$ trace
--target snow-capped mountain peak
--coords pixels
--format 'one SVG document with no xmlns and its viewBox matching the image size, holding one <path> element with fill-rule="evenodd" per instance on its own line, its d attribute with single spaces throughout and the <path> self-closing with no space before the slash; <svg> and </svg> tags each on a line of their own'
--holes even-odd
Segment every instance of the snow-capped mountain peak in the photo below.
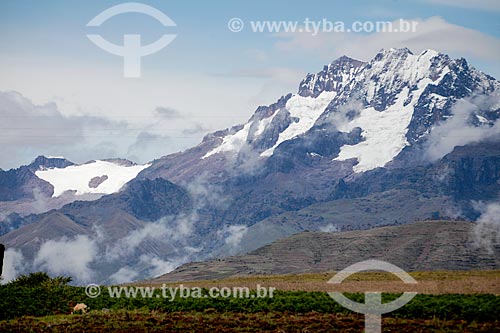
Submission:
<svg viewBox="0 0 500 333">
<path fill-rule="evenodd" d="M 231 152 L 236 152 L 246 145 L 262 148 L 261 156 L 266 157 L 272 155 L 275 148 L 283 142 L 294 138 L 308 131 L 314 124 L 329 104 L 356 76 L 364 63 L 345 56 L 342 56 L 323 68 L 323 70 L 315 74 L 308 74 L 305 79 L 300 82 L 298 94 L 290 94 L 279 99 L 276 103 L 266 107 L 259 107 L 248 123 L 244 125 L 235 132 L 224 136 L 220 145 L 205 154 L 203 159 L 218 153 Z"/>
<path fill-rule="evenodd" d="M 433 50 L 425 50 L 416 55 L 406 48 L 398 49 L 391 48 L 379 52 L 373 59 L 366 63 L 344 56 L 323 67 L 322 71 L 315 74 L 308 74 L 300 83 L 298 93 L 285 96 L 275 103 L 267 107 L 259 107 L 248 123 L 234 128 L 214 142 L 213 148 L 204 154 L 203 159 L 219 153 L 236 153 L 249 148 L 254 149 L 263 159 L 273 156 L 277 148 L 284 143 L 300 138 L 315 137 L 318 129 L 326 130 L 325 135 L 339 135 L 347 141 L 337 141 L 338 149 L 332 149 L 330 158 L 334 162 L 355 161 L 353 172 L 363 172 L 383 166 L 395 159 L 405 147 L 424 142 L 434 126 L 454 117 L 452 107 L 461 99 L 474 97 L 475 93 L 485 95 L 500 91 L 500 85 L 495 79 L 469 66 L 464 59 L 453 60 L 446 55 Z M 500 116 L 491 105 L 487 110 L 478 110 L 474 118 L 477 125 L 492 124 Z"/>
<path fill-rule="evenodd" d="M 323 70 L 315 74 L 308 74 L 305 79 L 300 82 L 298 94 L 304 97 L 316 97 L 325 91 L 333 91 L 338 93 L 349 82 L 357 75 L 360 69 L 365 64 L 362 62 L 345 56 L 343 56 L 333 61 L 331 64 L 324 66 Z"/>
<path fill-rule="evenodd" d="M 74 163 L 61 156 L 45 156 L 41 155 L 36 158 L 29 165 L 29 167 L 33 170 L 37 170 L 41 168 L 62 168 L 73 165 Z"/>
<path fill-rule="evenodd" d="M 441 63 L 435 60 L 442 56 L 437 51 L 426 50 L 417 55 L 406 49 L 391 49 L 381 51 L 376 57 L 365 66 L 361 75 L 356 78 L 355 93 L 349 91 L 344 106 L 349 103 L 359 102 L 360 98 L 365 101 L 358 105 L 357 116 L 349 121 L 339 121 L 333 122 L 341 132 L 349 132 L 356 128 L 362 128 L 362 141 L 354 145 L 343 145 L 339 154 L 334 160 L 343 161 L 355 158 L 359 162 L 353 168 L 355 172 L 362 172 L 384 166 L 395 158 L 409 143 L 406 137 L 413 117 L 415 108 L 429 85 L 438 85 L 446 74 L 450 71 L 447 65 L 434 66 Z M 338 113 L 338 109 L 331 113 L 332 115 Z M 448 59 L 444 55 L 442 59 Z"/>
</svg>

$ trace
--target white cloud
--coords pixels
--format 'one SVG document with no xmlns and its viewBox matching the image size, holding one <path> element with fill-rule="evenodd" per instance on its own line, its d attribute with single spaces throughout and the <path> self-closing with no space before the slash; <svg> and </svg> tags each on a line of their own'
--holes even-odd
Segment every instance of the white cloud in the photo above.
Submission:
<svg viewBox="0 0 500 333">
<path fill-rule="evenodd" d="M 493 253 L 493 248 L 494 244 L 500 245 L 500 201 L 486 204 L 484 203 L 475 203 L 475 208 L 481 212 L 481 217 L 477 220 L 473 230 L 474 241 L 476 246 L 486 249 L 489 253 Z"/>
<path fill-rule="evenodd" d="M 116 156 L 117 145 L 106 143 L 101 135 L 106 134 L 107 129 L 112 129 L 123 134 L 126 130 L 126 122 L 117 122 L 101 117 L 86 115 L 79 115 L 67 116 L 61 113 L 56 103 L 51 103 L 40 105 L 35 104 L 21 94 L 12 91 L 0 92 L 0 115 L 2 122 L 0 133 L 0 149 L 1 167 L 5 168 L 16 167 L 23 163 L 27 163 L 39 155 L 65 156 L 70 159 L 75 159 L 82 162 L 90 159 L 112 157 Z"/>
<path fill-rule="evenodd" d="M 253 62 L 255 61 L 260 62 L 266 62 L 271 59 L 270 58 L 269 54 L 265 51 L 260 49 L 249 49 L 244 52 L 247 57 Z"/>
<path fill-rule="evenodd" d="M 124 283 L 132 281 L 138 276 L 138 271 L 128 266 L 126 266 L 121 268 L 116 272 L 114 273 L 110 276 L 110 281 L 113 283 L 118 283 L 116 284 Z"/>
<path fill-rule="evenodd" d="M 47 105 L 53 107 L 64 117 L 68 118 L 72 115 L 77 122 L 82 115 L 104 119 L 112 123 L 85 127 L 86 131 L 80 131 L 76 124 L 64 131 L 73 137 L 82 132 L 85 140 L 66 138 L 66 145 L 53 144 L 50 137 L 38 140 L 31 145 L 26 144 L 22 151 L 9 152 L 16 158 L 1 159 L 0 167 L 5 168 L 16 167 L 31 160 L 39 154 L 63 155 L 77 162 L 84 162 L 90 159 L 115 157 L 130 158 L 140 163 L 188 148 L 199 143 L 207 132 L 227 127 L 246 120 L 256 108 L 256 102 L 253 98 L 259 95 L 264 78 L 218 77 L 215 81 L 212 74 L 207 73 L 179 71 L 159 71 L 138 80 L 126 80 L 108 69 L 92 68 L 83 68 L 72 63 L 61 64 L 60 68 L 49 68 L 42 66 L 25 66 L 31 62 L 30 58 L 6 62 L 0 55 L 0 90 L 15 90 L 30 98 L 34 105 Z M 158 108 L 177 110 L 178 117 L 165 117 L 164 113 L 154 111 Z M 142 132 L 150 133 L 148 150 L 141 150 L 140 145 L 144 146 L 145 138 Z M 5 110 L 0 100 L 0 117 Z M 278 92 L 281 88 L 278 83 L 272 88 Z M 270 99 L 259 98 L 259 102 L 266 102 Z M 277 93 L 272 96 L 271 103 L 279 95 Z M 51 131 L 53 135 L 58 133 L 61 137 L 63 132 Z M 121 128 L 118 124 L 126 124 L 126 128 Z M 68 81 L 68 77 L 79 78 Z M 18 131 L 16 138 L 22 137 Z"/>
<path fill-rule="evenodd" d="M 196 210 L 209 207 L 222 208 L 227 208 L 231 200 L 229 196 L 223 192 L 223 188 L 222 187 L 212 183 L 209 177 L 209 173 L 204 173 L 193 179 L 190 183 L 183 184 L 189 193 L 194 202 L 194 206 Z"/>
<path fill-rule="evenodd" d="M 89 160 L 119 157 L 126 158 L 139 162 L 145 162 L 177 151 L 180 147 L 178 142 L 182 141 L 188 146 L 196 144 L 209 129 L 187 115 L 168 107 L 155 107 L 149 117 L 114 120 L 101 116 L 94 116 L 87 114 L 78 114 L 68 115 L 54 102 L 38 105 L 18 92 L 10 91 L 0 91 L 0 116 L 2 120 L 0 127 L 0 167 L 5 169 L 27 164 L 39 155 L 63 156 L 79 164 Z"/>
<path fill-rule="evenodd" d="M 70 275 L 75 281 L 84 282 L 88 282 L 93 277 L 94 273 L 89 266 L 91 262 L 95 260 L 98 250 L 96 242 L 85 235 L 80 235 L 73 239 L 63 238 L 57 241 L 50 240 L 42 244 L 33 262 L 34 266 L 46 270 L 49 274 L 58 275 Z"/>
<path fill-rule="evenodd" d="M 338 232 L 339 230 L 337 226 L 332 223 L 330 223 L 324 226 L 322 226 L 318 229 L 322 232 Z"/>
<path fill-rule="evenodd" d="M 500 11 L 500 2 L 497 0 L 440 0 L 422 0 L 425 2 L 435 4 L 445 5 L 450 6 L 467 8 L 472 9 L 478 9 L 487 10 Z"/>
<path fill-rule="evenodd" d="M 170 216 L 164 217 L 154 222 L 148 222 L 143 227 L 133 230 L 124 237 L 114 242 L 114 244 L 107 245 L 105 258 L 109 261 L 113 261 L 122 258 L 132 256 L 138 247 L 145 242 L 153 240 L 160 241 L 166 245 L 171 245 L 175 242 L 182 243 L 192 234 L 194 224 L 199 219 L 196 213 L 190 214 L 180 214 L 174 217 Z"/>
<path fill-rule="evenodd" d="M 172 271 L 182 263 L 186 261 L 186 259 L 179 259 L 172 261 L 165 261 L 153 255 L 142 255 L 139 259 L 141 264 L 142 264 L 149 268 L 148 271 L 148 276 L 155 277 Z"/>
<path fill-rule="evenodd" d="M 230 246 L 230 247 L 233 251 L 237 250 L 244 236 L 247 232 L 248 231 L 248 227 L 244 225 L 230 225 L 232 226 L 225 227 L 223 230 L 219 231 L 219 236 L 225 237 L 224 238 L 224 240 L 225 244 Z"/>
<path fill-rule="evenodd" d="M 144 227 L 131 231 L 128 235 L 120 239 L 113 244 L 109 246 L 106 256 L 107 260 L 115 260 L 121 257 L 129 256 L 134 253 L 134 252 L 140 244 L 147 240 L 156 239 L 160 239 L 164 238 L 169 234 L 169 230 L 166 224 L 159 222 L 150 222 L 152 223 L 147 223 Z"/>
<path fill-rule="evenodd" d="M 177 216 L 175 220 L 175 228 L 172 235 L 171 234 L 171 239 L 178 241 L 181 241 L 192 234 L 194 225 L 198 219 L 197 213 L 193 212 L 192 214 L 184 215 Z"/>
<path fill-rule="evenodd" d="M 178 118 L 183 116 L 181 112 L 171 107 L 157 106 L 154 111 L 158 114 L 162 116 L 162 117 L 166 117 L 170 119 L 174 118 Z"/>
<path fill-rule="evenodd" d="M 305 70 L 293 68 L 277 66 L 266 66 L 261 65 L 260 67 L 249 67 L 233 69 L 227 72 L 214 74 L 217 77 L 224 77 L 241 79 L 246 80 L 254 79 L 259 80 L 262 84 L 259 90 L 253 92 L 249 91 L 246 97 L 251 106 L 250 110 L 254 110 L 259 105 L 265 105 L 273 103 L 281 96 L 297 90 L 299 82 L 304 78 L 307 73 Z"/>
<path fill-rule="evenodd" d="M 407 47 L 417 54 L 426 49 L 433 49 L 454 56 L 470 56 L 491 61 L 495 65 L 500 53 L 500 39 L 472 29 L 467 28 L 447 22 L 443 18 L 435 16 L 425 19 L 415 19 L 418 23 L 416 32 L 381 32 L 368 34 L 354 33 L 323 33 L 313 36 L 309 33 L 284 33 L 275 35 L 281 40 L 276 43 L 277 48 L 287 52 L 308 52 L 325 57 L 324 61 L 330 61 L 335 57 L 345 55 L 362 60 L 370 60 L 381 48 L 398 48 Z"/>
<path fill-rule="evenodd" d="M 124 283 L 133 281 L 139 278 L 151 278 L 168 273 L 184 263 L 190 261 L 190 255 L 196 252 L 199 249 L 194 249 L 189 247 L 180 248 L 179 254 L 172 257 L 167 260 L 164 260 L 153 254 L 142 254 L 135 262 L 121 268 L 111 275 L 109 279 L 111 283 Z M 132 261 L 131 257 L 128 262 Z"/>
<path fill-rule="evenodd" d="M 226 74 L 222 74 L 222 76 L 238 77 L 259 78 L 272 79 L 275 84 L 279 83 L 286 84 L 290 84 L 294 86 L 298 85 L 298 81 L 307 74 L 302 70 L 295 69 L 283 67 L 266 67 L 264 68 L 247 68 L 237 69 L 230 72 Z"/>
<path fill-rule="evenodd" d="M 444 122 L 432 128 L 426 144 L 426 156 L 431 162 L 439 159 L 452 151 L 455 147 L 494 138 L 500 138 L 500 121 L 496 121 L 493 126 L 485 125 L 476 127 L 470 124 L 470 119 L 474 112 L 481 109 L 488 110 L 499 101 L 498 96 L 479 96 L 475 98 L 458 100 L 452 108 L 451 112 L 453 116 Z"/>
<path fill-rule="evenodd" d="M 21 251 L 14 249 L 9 248 L 5 251 L 4 256 L 3 270 L 2 275 L 3 279 L 2 283 L 5 283 L 15 279 L 21 274 L 25 273 L 26 267 L 26 263 Z"/>
<path fill-rule="evenodd" d="M 84 284 L 90 282 L 98 282 L 125 283 L 141 278 L 149 278 L 169 272 L 185 262 L 192 260 L 193 256 L 202 251 L 204 245 L 196 243 L 196 248 L 188 241 L 198 217 L 196 213 L 162 218 L 155 222 L 146 223 L 141 227 L 131 231 L 121 239 L 113 240 L 104 232 L 102 226 L 92 228 L 94 232 L 93 236 L 79 235 L 73 238 L 64 237 L 58 240 L 50 240 L 43 243 L 35 253 L 34 258 L 24 258 L 21 252 L 9 248 L 5 255 L 4 276 L 4 282 L 12 280 L 21 274 L 39 271 L 44 271 L 53 276 L 58 275 L 71 276 L 76 284 Z M 144 254 L 146 250 L 151 251 L 151 240 L 159 252 Z M 108 271 L 105 276 L 99 269 L 106 271 L 110 267 L 114 268 L 114 273 Z M 167 258 L 160 257 L 160 253 L 169 253 Z M 135 250 L 142 245 L 146 246 L 139 251 Z"/>
</svg>

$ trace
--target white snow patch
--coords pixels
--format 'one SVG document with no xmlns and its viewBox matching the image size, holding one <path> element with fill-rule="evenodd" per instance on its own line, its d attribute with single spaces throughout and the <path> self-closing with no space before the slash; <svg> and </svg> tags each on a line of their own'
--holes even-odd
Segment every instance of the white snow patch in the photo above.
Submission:
<svg viewBox="0 0 500 333">
<path fill-rule="evenodd" d="M 374 97 L 377 91 L 379 91 L 382 87 L 389 90 L 399 81 L 412 83 L 416 83 L 421 79 L 429 76 L 429 68 L 431 65 L 431 59 L 440 54 L 436 51 L 432 50 L 426 50 L 418 55 L 413 55 L 409 54 L 404 60 L 400 60 L 394 56 L 388 55 L 379 61 L 371 62 L 371 66 L 370 70 L 364 72 L 365 78 L 369 78 L 375 73 L 377 77 L 377 81 L 371 80 L 368 82 L 367 99 L 370 103 Z M 438 80 L 438 81 L 450 70 L 446 67 Z M 388 53 L 394 52 L 399 50 L 393 49 L 389 49 Z"/>
<path fill-rule="evenodd" d="M 248 137 L 249 132 L 252 122 L 249 122 L 240 130 L 233 134 L 225 136 L 222 143 L 217 147 L 205 154 L 202 158 L 203 159 L 215 154 L 230 151 L 237 151 L 245 145 Z"/>
<path fill-rule="evenodd" d="M 275 116 L 278 112 L 279 111 L 276 111 L 269 117 L 263 119 L 259 121 L 259 123 L 257 129 L 254 134 L 254 137 L 256 137 L 262 134 L 266 128 L 271 122 Z"/>
<path fill-rule="evenodd" d="M 340 131 L 349 132 L 357 127 L 362 129 L 362 136 L 365 140 L 355 145 L 343 145 L 339 154 L 334 160 L 342 161 L 354 158 L 358 159 L 358 164 L 353 167 L 354 171 L 358 173 L 384 166 L 400 153 L 404 147 L 408 145 L 406 134 L 414 112 L 414 108 L 426 86 L 431 83 L 437 84 L 450 69 L 445 68 L 438 79 L 434 81 L 428 78 L 429 69 L 431 65 L 431 59 L 439 53 L 435 51 L 427 50 L 418 55 L 409 55 L 403 63 L 389 62 L 390 70 L 381 73 L 377 81 L 369 80 L 367 95 L 368 100 L 372 99 L 377 91 L 383 87 L 390 87 L 399 80 L 417 84 L 417 90 L 410 92 L 408 87 L 404 87 L 398 95 L 395 103 L 385 110 L 380 112 L 371 107 L 361 110 L 358 117 L 349 122 L 336 124 Z M 366 74 L 366 78 L 371 78 L 371 72 L 379 73 L 386 63 L 382 61 L 373 63 L 372 69 Z M 434 97 L 437 103 L 446 102 L 436 93 Z M 411 103 L 403 105 L 410 95 Z"/>
<path fill-rule="evenodd" d="M 94 162 L 80 165 L 69 166 L 65 168 L 54 168 L 36 171 L 35 175 L 39 178 L 48 182 L 55 188 L 52 197 L 57 197 L 67 191 L 76 191 L 76 195 L 81 195 L 89 193 L 104 194 L 110 194 L 118 192 L 125 184 L 136 177 L 138 173 L 150 166 L 150 164 L 144 165 L 124 166 L 110 162 L 98 160 Z M 89 182 L 95 177 L 101 177 L 105 175 L 109 177 L 95 188 L 89 187 Z"/>
<path fill-rule="evenodd" d="M 411 120 L 413 113 L 413 105 L 402 106 L 408 93 L 408 88 L 404 88 L 398 97 L 397 102 L 386 110 L 381 112 L 377 111 L 372 107 L 361 110 L 359 116 L 350 122 L 344 124 L 340 124 L 339 129 L 344 132 L 349 132 L 359 126 L 362 130 L 362 137 L 366 140 L 355 145 L 346 145 L 342 146 L 338 157 L 334 159 L 341 161 L 353 158 L 357 158 L 359 163 L 353 167 L 355 172 L 364 172 L 378 167 L 382 167 L 388 162 L 392 160 L 407 144 L 406 138 L 407 128 Z"/>
<path fill-rule="evenodd" d="M 235 133 L 230 135 L 225 136 L 222 143 L 218 146 L 204 155 L 202 158 L 203 159 L 218 153 L 233 151 L 239 151 L 247 142 L 248 138 L 250 134 L 250 130 L 255 121 L 246 124 L 242 129 Z M 253 134 L 253 137 L 256 137 L 262 134 L 273 119 L 277 113 L 277 111 L 270 116 L 264 119 L 258 120 L 257 128 Z"/>
<path fill-rule="evenodd" d="M 489 120 L 482 116 L 476 114 L 476 117 L 480 123 L 485 124 L 489 124 L 490 122 Z"/>
<path fill-rule="evenodd" d="M 276 147 L 283 142 L 296 137 L 306 132 L 313 127 L 314 124 L 319 117 L 324 111 L 333 98 L 336 96 L 336 92 L 323 91 L 317 98 L 309 97 L 305 97 L 298 95 L 294 95 L 287 101 L 286 108 L 290 114 L 291 117 L 298 118 L 298 122 L 293 122 L 282 132 L 281 132 L 275 145 L 267 150 L 261 153 L 261 156 L 267 157 L 272 155 Z"/>
<path fill-rule="evenodd" d="M 435 107 L 443 109 L 445 105 L 448 100 L 448 98 L 440 95 L 438 94 L 432 93 L 430 94 L 431 100 L 431 104 L 429 108 L 429 113 L 431 113 L 433 108 Z"/>
</svg>

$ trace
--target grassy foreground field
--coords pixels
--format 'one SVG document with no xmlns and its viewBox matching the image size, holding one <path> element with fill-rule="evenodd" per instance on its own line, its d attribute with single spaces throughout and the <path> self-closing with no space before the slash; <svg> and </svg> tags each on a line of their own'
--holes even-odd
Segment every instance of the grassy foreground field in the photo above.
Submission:
<svg viewBox="0 0 500 333">
<path fill-rule="evenodd" d="M 364 320 L 362 316 L 353 314 L 349 315 L 316 313 L 299 314 L 275 312 L 255 313 L 251 314 L 230 312 L 220 313 L 210 311 L 202 312 L 186 312 L 164 313 L 156 311 L 118 311 L 110 313 L 104 313 L 97 311 L 84 315 L 63 315 L 37 318 L 31 317 L 25 317 L 10 321 L 0 322 L 0 332 L 92 332 L 96 333 L 113 332 L 133 333 L 138 332 L 179 332 L 208 333 L 219 332 L 223 333 L 236 332 L 274 332 L 278 333 L 299 332 L 323 333 L 340 332 L 362 332 L 364 328 Z M 449 321 L 434 319 L 428 320 L 383 318 L 383 332 L 417 333 L 430 332 L 499 332 L 498 322 L 469 322 L 457 320 Z"/>
<path fill-rule="evenodd" d="M 393 274 L 381 272 L 365 272 L 355 274 L 349 277 L 340 285 L 333 285 L 326 282 L 335 275 L 335 272 L 264 276 L 241 277 L 207 281 L 181 282 L 188 287 L 200 287 L 204 288 L 217 287 L 245 287 L 254 288 L 258 284 L 264 287 L 273 287 L 278 290 L 295 291 L 331 291 L 354 292 L 364 292 L 368 290 L 378 290 L 391 293 L 395 293 L 407 291 L 415 291 L 421 294 L 491 294 L 500 295 L 500 270 L 487 270 L 483 271 L 446 271 L 412 272 L 408 273 L 419 283 L 415 286 L 410 286 L 402 282 Z M 133 285 L 159 286 L 159 284 L 141 282 Z M 170 285 L 175 286 L 172 282 Z"/>
<path fill-rule="evenodd" d="M 325 282 L 331 277 L 332 273 L 258 277 L 243 277 L 219 281 L 185 282 L 184 287 L 200 287 L 205 291 L 212 287 L 248 286 L 252 291 L 257 284 L 277 288 L 273 298 L 235 298 L 231 297 L 201 298 L 192 297 L 169 299 L 158 297 L 116 297 L 107 293 L 108 288 L 102 285 L 100 297 L 88 298 L 83 287 L 69 286 L 65 278 L 50 278 L 42 273 L 37 273 L 0 287 L 0 332 L 277 332 L 363 332 L 364 317 L 348 310 L 337 303 L 325 293 L 325 288 L 331 288 Z M 500 332 L 500 299 L 498 286 L 500 271 L 478 271 L 474 272 L 450 272 L 412 273 L 420 283 L 416 290 L 422 292 L 402 308 L 383 316 L 383 332 Z M 349 289 L 346 295 L 357 302 L 363 302 L 364 294 L 359 290 L 368 286 L 371 291 L 376 283 L 383 287 L 383 303 L 399 297 L 393 287 L 397 282 L 392 276 L 380 273 L 364 273 L 353 276 L 344 282 Z M 72 306 L 82 301 L 91 308 L 89 313 L 81 315 L 69 315 Z M 446 293 L 440 290 L 441 286 L 445 288 Z"/>
</svg>

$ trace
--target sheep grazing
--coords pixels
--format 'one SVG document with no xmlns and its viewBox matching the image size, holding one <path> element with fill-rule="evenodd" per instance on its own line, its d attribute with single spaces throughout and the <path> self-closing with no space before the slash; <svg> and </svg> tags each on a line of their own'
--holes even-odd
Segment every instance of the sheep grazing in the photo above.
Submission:
<svg viewBox="0 0 500 333">
<path fill-rule="evenodd" d="M 70 313 L 72 314 L 76 313 L 80 311 L 83 314 L 87 312 L 88 308 L 84 303 L 79 303 L 75 305 L 72 312 Z"/>
</svg>

